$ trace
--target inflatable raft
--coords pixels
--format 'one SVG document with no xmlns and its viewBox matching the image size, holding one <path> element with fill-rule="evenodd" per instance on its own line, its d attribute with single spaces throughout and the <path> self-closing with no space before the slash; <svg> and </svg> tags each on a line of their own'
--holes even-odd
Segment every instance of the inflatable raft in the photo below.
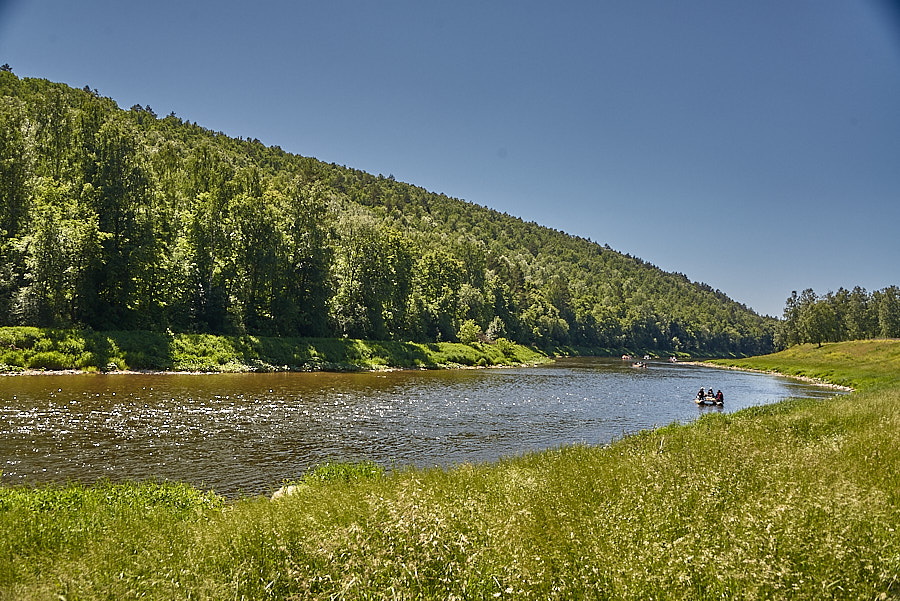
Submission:
<svg viewBox="0 0 900 601">
<path fill-rule="evenodd" d="M 703 398 L 695 397 L 694 402 L 699 405 L 723 405 L 723 401 L 717 401 L 715 396 L 704 396 Z"/>
</svg>

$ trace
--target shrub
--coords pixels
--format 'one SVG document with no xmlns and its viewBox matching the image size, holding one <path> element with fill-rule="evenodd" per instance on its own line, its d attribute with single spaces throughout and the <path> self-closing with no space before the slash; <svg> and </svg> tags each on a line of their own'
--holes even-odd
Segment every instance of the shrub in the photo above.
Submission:
<svg viewBox="0 0 900 601">
<path fill-rule="evenodd" d="M 74 366 L 79 369 L 86 369 L 92 367 L 97 367 L 97 359 L 93 352 L 83 352 L 77 359 L 74 363 Z"/>
<path fill-rule="evenodd" d="M 10 366 L 25 367 L 26 363 L 23 351 L 19 350 L 11 350 L 0 354 L 0 364 L 4 364 Z"/>
<path fill-rule="evenodd" d="M 482 329 L 474 320 L 468 319 L 461 324 L 457 335 L 460 342 L 464 344 L 471 344 L 477 341 L 482 334 Z"/>
<path fill-rule="evenodd" d="M 54 345 L 53 341 L 47 338 L 41 338 L 36 340 L 32 346 L 32 350 L 33 350 L 37 353 L 53 351 L 55 345 Z"/>
<path fill-rule="evenodd" d="M 63 354 L 57 351 L 49 351 L 45 352 L 38 352 L 27 359 L 27 367 L 34 369 L 44 369 L 53 370 L 72 369 L 74 366 L 72 357 Z"/>
<path fill-rule="evenodd" d="M 489 325 L 485 333 L 487 339 L 491 341 L 496 340 L 506 335 L 506 327 L 503 321 L 499 316 L 495 316 Z"/>
<path fill-rule="evenodd" d="M 58 342 L 56 346 L 57 350 L 67 355 L 78 356 L 84 352 L 85 348 L 85 341 L 82 339 L 68 337 Z"/>
<path fill-rule="evenodd" d="M 508 339 L 504 338 L 498 338 L 494 343 L 498 350 L 505 356 L 509 358 L 514 358 L 515 356 L 516 345 Z"/>
</svg>

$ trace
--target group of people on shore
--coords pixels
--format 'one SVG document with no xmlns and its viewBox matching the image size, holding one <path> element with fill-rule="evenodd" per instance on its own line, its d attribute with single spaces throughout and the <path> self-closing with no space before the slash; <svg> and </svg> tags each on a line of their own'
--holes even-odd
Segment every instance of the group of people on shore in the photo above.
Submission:
<svg viewBox="0 0 900 601">
<path fill-rule="evenodd" d="M 715 393 L 713 393 L 713 389 L 710 387 L 706 392 L 702 386 L 697 395 L 696 399 L 702 401 L 706 400 L 707 401 L 714 400 L 718 404 L 724 403 L 724 396 L 721 390 L 719 390 Z"/>
</svg>

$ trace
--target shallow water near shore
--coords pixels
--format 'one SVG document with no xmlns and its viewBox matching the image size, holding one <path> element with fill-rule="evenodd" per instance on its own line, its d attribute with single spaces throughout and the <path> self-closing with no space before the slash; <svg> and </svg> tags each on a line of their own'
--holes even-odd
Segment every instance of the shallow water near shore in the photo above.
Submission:
<svg viewBox="0 0 900 601">
<path fill-rule="evenodd" d="M 0 378 L 0 477 L 5 485 L 53 482 L 140 479 L 180 480 L 228 496 L 270 493 L 282 480 L 302 475 L 310 466 L 326 461 L 371 460 L 386 467 L 412 465 L 420 467 L 495 460 L 502 457 L 574 443 L 603 444 L 633 432 L 675 422 L 689 422 L 708 411 L 731 411 L 793 397 L 822 398 L 839 394 L 833 390 L 776 376 L 654 361 L 644 370 L 618 359 L 576 358 L 528 368 L 367 373 L 183 374 L 96 374 L 23 376 Z M 699 407 L 692 400 L 700 386 L 725 392 L 725 408 Z"/>
</svg>

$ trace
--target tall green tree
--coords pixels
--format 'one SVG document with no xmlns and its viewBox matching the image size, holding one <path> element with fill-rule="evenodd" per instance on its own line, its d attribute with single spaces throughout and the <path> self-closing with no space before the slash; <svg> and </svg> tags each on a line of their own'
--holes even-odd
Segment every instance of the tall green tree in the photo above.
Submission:
<svg viewBox="0 0 900 601">
<path fill-rule="evenodd" d="M 228 223 L 231 234 L 231 272 L 235 275 L 230 288 L 236 316 L 241 330 L 275 334 L 273 308 L 276 292 L 279 286 L 278 280 L 283 242 L 278 226 L 280 220 L 279 209 L 281 194 L 274 190 L 267 190 L 263 195 L 257 195 L 252 192 L 234 197 Z"/>
<path fill-rule="evenodd" d="M 334 254 L 333 242 L 334 230 L 333 201 L 329 191 L 319 182 L 304 184 L 298 181 L 292 184 L 292 190 L 288 197 L 284 219 L 285 251 L 280 289 L 275 310 L 279 333 L 323 336 L 328 334 L 328 301 L 332 295 L 330 275 Z"/>
<path fill-rule="evenodd" d="M 86 273 L 101 253 L 101 236 L 96 221 L 80 218 L 76 199 L 68 187 L 51 179 L 45 179 L 38 185 L 39 195 L 35 210 L 35 228 L 23 241 L 27 256 L 27 284 L 20 288 L 17 309 L 21 323 L 33 323 L 44 326 L 67 325 L 76 323 L 82 305 L 85 301 L 81 296 L 84 290 Z"/>
<path fill-rule="evenodd" d="M 393 299 L 392 291 L 395 272 L 394 259 L 390 233 L 383 230 L 375 220 L 361 213 L 355 214 L 344 215 L 338 226 L 339 245 L 335 265 L 335 293 L 332 304 L 332 315 L 339 331 L 346 336 L 369 338 L 386 338 L 388 329 L 388 311 Z"/>
<path fill-rule="evenodd" d="M 0 235 L 5 239 L 16 237 L 22 230 L 28 211 L 31 194 L 27 184 L 31 174 L 31 163 L 32 149 L 26 141 L 25 131 L 27 127 L 27 120 L 23 103 L 16 98 L 0 97 Z"/>
<path fill-rule="evenodd" d="M 40 103 L 36 103 L 35 107 L 37 120 L 38 154 L 41 160 L 43 174 L 58 180 L 69 176 L 69 169 L 74 158 L 71 146 L 75 135 L 73 119 L 64 90 L 59 86 L 52 86 L 47 92 Z"/>
<path fill-rule="evenodd" d="M 895 286 L 890 286 L 875 294 L 878 311 L 878 321 L 879 335 L 886 338 L 900 337 L 900 290 Z"/>
<path fill-rule="evenodd" d="M 849 340 L 858 340 L 868 338 L 874 336 L 875 330 L 871 312 L 869 295 L 864 288 L 857 286 L 846 297 L 847 308 L 844 313 L 845 325 L 845 331 Z"/>
<path fill-rule="evenodd" d="M 100 232 L 104 234 L 102 241 L 102 259 L 91 275 L 97 291 L 97 306 L 86 309 L 88 322 L 95 327 L 107 328 L 136 325 L 138 292 L 136 277 L 147 265 L 147 256 L 140 247 L 153 239 L 153 232 L 146 229 L 151 227 L 152 222 L 141 217 L 146 216 L 150 198 L 148 184 L 133 132 L 126 123 L 110 120 L 103 124 L 96 134 L 92 151 L 85 166 L 85 185 L 83 199 L 88 208 L 97 218 Z"/>
<path fill-rule="evenodd" d="M 464 281 L 464 267 L 461 261 L 446 251 L 438 248 L 426 251 L 419 259 L 415 268 L 414 291 L 412 301 L 412 306 L 418 322 L 417 334 L 428 340 L 455 340 L 462 314 L 462 306 L 458 293 Z"/>
</svg>

